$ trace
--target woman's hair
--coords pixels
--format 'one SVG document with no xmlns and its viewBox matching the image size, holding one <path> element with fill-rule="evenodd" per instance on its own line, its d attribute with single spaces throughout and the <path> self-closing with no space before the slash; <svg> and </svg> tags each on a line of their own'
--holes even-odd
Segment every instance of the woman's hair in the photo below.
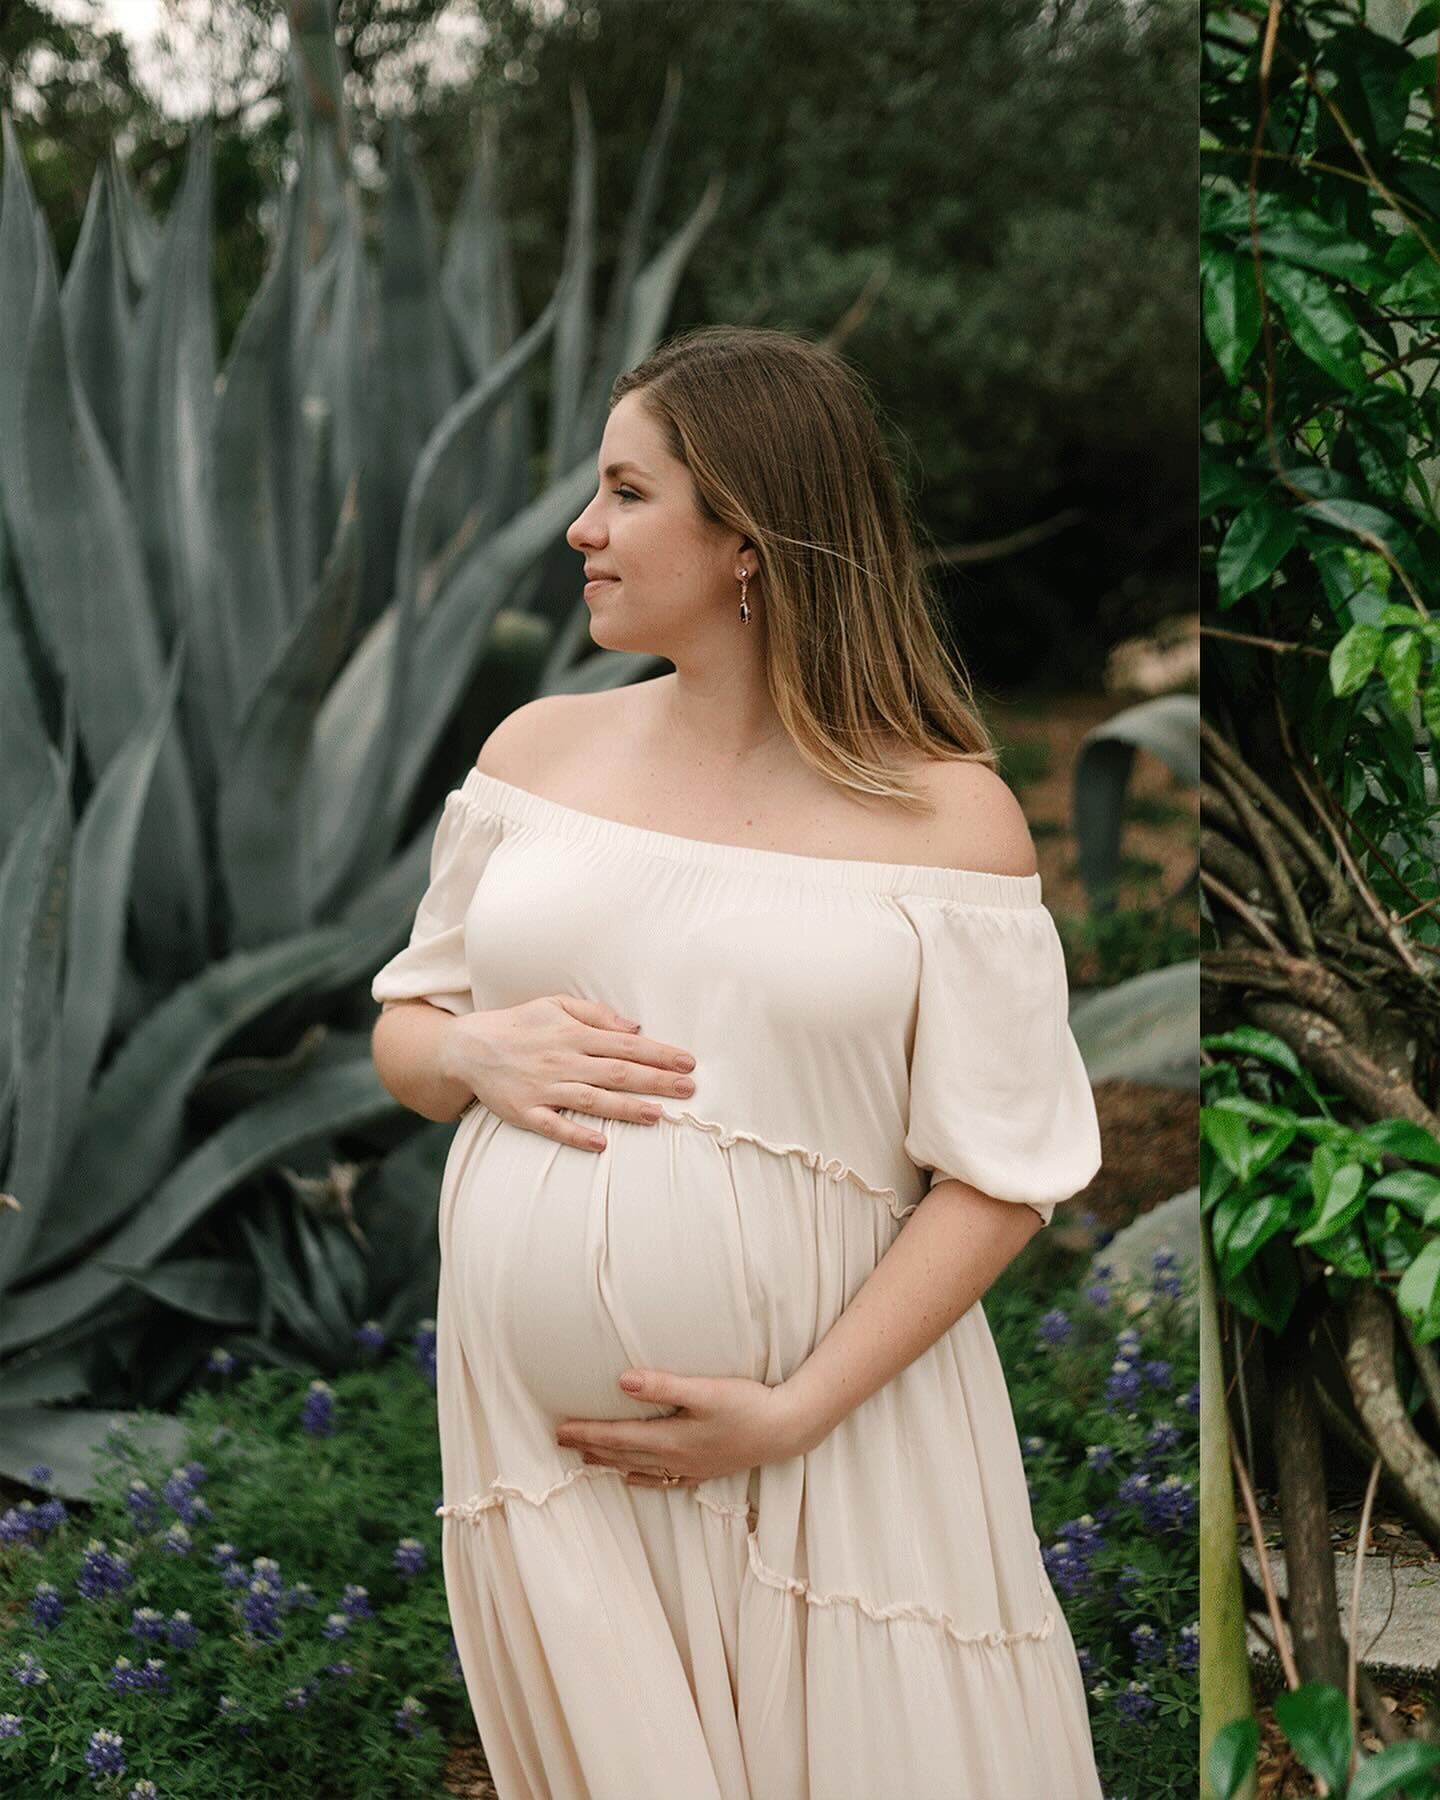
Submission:
<svg viewBox="0 0 1440 1800">
<path fill-rule="evenodd" d="M 633 391 L 663 429 L 671 454 L 690 470 L 699 513 L 714 526 L 743 533 L 756 547 L 766 623 L 767 684 L 778 714 L 801 754 L 826 777 L 860 792 L 895 798 L 911 810 L 925 810 L 924 795 L 885 755 L 885 743 L 897 737 L 927 759 L 996 762 L 996 748 L 974 702 L 969 678 L 936 631 L 912 522 L 867 388 L 856 371 L 828 349 L 786 331 L 713 324 L 677 334 L 613 383 L 609 407 Z"/>
</svg>

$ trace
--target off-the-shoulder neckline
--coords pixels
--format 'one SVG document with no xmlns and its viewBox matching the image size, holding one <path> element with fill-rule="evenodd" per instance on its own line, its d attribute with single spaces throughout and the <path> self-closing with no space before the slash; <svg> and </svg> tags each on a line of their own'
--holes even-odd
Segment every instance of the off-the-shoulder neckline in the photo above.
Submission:
<svg viewBox="0 0 1440 1800">
<path fill-rule="evenodd" d="M 801 881 L 855 887 L 899 895 L 918 893 L 975 905 L 1023 909 L 1041 906 L 1041 874 L 1019 875 L 935 865 L 915 865 L 864 859 L 843 859 L 710 841 L 660 831 L 579 810 L 487 773 L 473 766 L 456 792 L 469 805 L 485 804 L 498 815 L 593 843 L 609 842 L 678 863 L 770 873 Z"/>
</svg>

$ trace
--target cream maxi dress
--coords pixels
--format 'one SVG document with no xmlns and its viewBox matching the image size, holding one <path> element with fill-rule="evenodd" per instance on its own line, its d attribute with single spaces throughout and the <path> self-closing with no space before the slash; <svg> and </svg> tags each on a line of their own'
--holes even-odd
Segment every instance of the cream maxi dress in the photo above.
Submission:
<svg viewBox="0 0 1440 1800">
<path fill-rule="evenodd" d="M 553 1441 L 561 1419 L 659 1417 L 674 1409 L 629 1400 L 615 1384 L 627 1366 L 779 1383 L 800 1366 L 865 1281 L 931 1184 L 950 1175 L 1049 1216 L 1100 1167 L 1099 1131 L 1090 1086 L 1067 1020 L 1066 968 L 1038 877 L 799 855 L 711 843 L 602 819 L 474 770 L 446 797 L 409 943 L 373 979 L 376 1001 L 421 996 L 456 1015 L 563 991 L 605 1002 L 696 1057 L 695 1094 L 652 1125 L 568 1113 L 609 1138 L 600 1153 L 554 1142 L 473 1104 L 458 1124 L 441 1183 L 437 1369 L 445 1585 L 468 1696 L 501 1800 L 1100 1800 L 1081 1674 L 1068 1628 L 1042 1564 L 1006 1382 L 980 1303 L 808 1453 L 684 1488 L 642 1488 Z"/>
</svg>

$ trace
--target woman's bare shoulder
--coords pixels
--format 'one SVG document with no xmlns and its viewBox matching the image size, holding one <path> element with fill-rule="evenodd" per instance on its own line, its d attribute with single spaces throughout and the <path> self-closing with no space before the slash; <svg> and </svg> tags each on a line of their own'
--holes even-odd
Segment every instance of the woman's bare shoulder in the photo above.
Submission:
<svg viewBox="0 0 1440 1800">
<path fill-rule="evenodd" d="M 484 773 L 519 786 L 527 786 L 549 766 L 568 757 L 592 738 L 593 733 L 625 710 L 624 688 L 585 693 L 560 693 L 543 695 L 514 709 L 495 726 L 485 740 L 476 759 L 476 767 Z"/>
<path fill-rule="evenodd" d="M 922 761 L 910 771 L 935 809 L 930 824 L 931 841 L 938 846 L 945 866 L 1010 875 L 1034 875 L 1038 868 L 1032 835 L 1017 797 L 1001 776 L 985 763 L 952 760 Z"/>
</svg>

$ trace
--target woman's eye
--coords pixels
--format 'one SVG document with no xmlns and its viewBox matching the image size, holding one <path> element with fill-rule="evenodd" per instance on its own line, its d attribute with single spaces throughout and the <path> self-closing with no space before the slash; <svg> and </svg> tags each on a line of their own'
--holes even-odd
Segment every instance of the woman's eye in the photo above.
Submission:
<svg viewBox="0 0 1440 1800">
<path fill-rule="evenodd" d="M 619 497 L 623 499 L 627 497 L 634 499 L 639 498 L 638 494 L 628 488 L 621 486 L 613 490 Z"/>
</svg>

